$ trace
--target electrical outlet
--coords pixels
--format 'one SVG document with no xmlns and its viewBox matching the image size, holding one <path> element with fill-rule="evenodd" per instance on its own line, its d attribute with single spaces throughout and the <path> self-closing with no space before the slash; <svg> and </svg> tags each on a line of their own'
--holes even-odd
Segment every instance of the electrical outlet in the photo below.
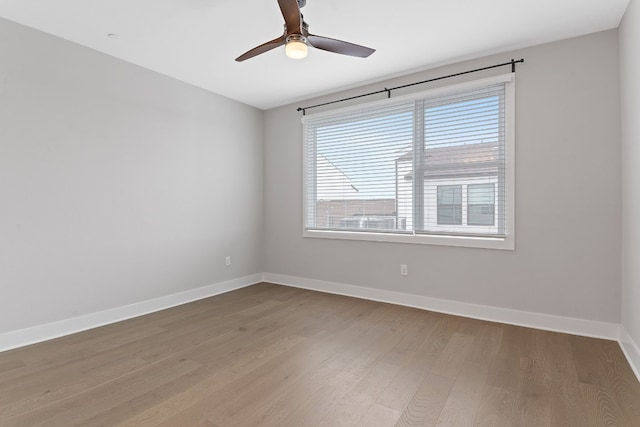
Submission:
<svg viewBox="0 0 640 427">
<path fill-rule="evenodd" d="M 408 266 L 405 264 L 401 264 L 400 269 L 400 274 L 403 276 L 407 276 L 408 274 Z"/>
<path fill-rule="evenodd" d="M 226 266 L 230 266 L 231 264 L 231 256 L 226 256 L 225 260 L 225 264 Z"/>
</svg>

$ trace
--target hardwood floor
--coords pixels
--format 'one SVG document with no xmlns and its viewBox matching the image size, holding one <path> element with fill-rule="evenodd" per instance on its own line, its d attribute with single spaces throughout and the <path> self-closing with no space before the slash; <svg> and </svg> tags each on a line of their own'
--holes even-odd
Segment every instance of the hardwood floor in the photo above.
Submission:
<svg viewBox="0 0 640 427">
<path fill-rule="evenodd" d="M 0 353 L 0 426 L 9 426 L 273 426 L 523 426 L 640 426 L 640 386 L 616 342 L 499 324 L 264 283 L 175 308 L 28 347 Z"/>
</svg>

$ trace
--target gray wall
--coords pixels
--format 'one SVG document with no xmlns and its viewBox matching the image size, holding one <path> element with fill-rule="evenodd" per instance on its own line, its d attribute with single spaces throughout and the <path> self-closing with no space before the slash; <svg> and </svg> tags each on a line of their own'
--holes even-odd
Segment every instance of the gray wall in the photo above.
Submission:
<svg viewBox="0 0 640 427">
<path fill-rule="evenodd" d="M 623 324 L 640 343 L 640 267 L 632 263 L 640 254 L 640 203 L 637 172 L 640 161 L 638 118 L 639 111 L 638 64 L 638 4 L 633 0 L 620 32 L 622 67 L 618 70 L 618 32 L 610 31 L 443 67 L 265 112 L 260 111 L 63 40 L 0 19 L 0 333 L 138 302 L 263 271 L 480 304 L 610 322 L 620 322 L 620 303 L 623 299 Z M 301 119 L 296 107 L 500 62 L 513 57 L 527 59 L 517 72 L 516 251 L 508 251 L 302 238 Z M 622 216 L 624 210 L 624 292 L 621 296 Z M 624 143 L 621 154 L 619 72 L 621 76 Z M 621 156 L 624 160 L 624 209 L 621 198 Z M 409 277 L 399 277 L 400 263 L 409 264 Z M 233 255 L 233 266 L 223 267 L 226 254 Z"/>
<path fill-rule="evenodd" d="M 267 111 L 265 117 L 265 268 L 267 272 L 507 308 L 607 322 L 620 323 L 621 275 L 621 177 L 619 71 L 617 31 L 613 30 L 453 65 Z M 419 245 L 302 238 L 302 151 L 300 116 L 297 107 L 492 64 L 523 56 L 527 61 L 518 67 L 516 89 L 516 251 L 505 251 Z M 398 270 L 401 263 L 409 264 L 409 277 L 401 277 Z"/>
<path fill-rule="evenodd" d="M 107 309 L 262 272 L 262 242 L 263 112 L 250 107 L 57 38 L 0 19 L 0 333 Z M 233 256 L 233 266 L 224 268 L 224 255 Z"/>
<path fill-rule="evenodd" d="M 623 208 L 623 256 L 622 309 L 622 324 L 636 343 L 640 346 L 640 79 L 640 56 L 640 5 L 638 0 L 631 0 L 619 31 L 621 60 L 621 102 L 622 108 Z"/>
</svg>

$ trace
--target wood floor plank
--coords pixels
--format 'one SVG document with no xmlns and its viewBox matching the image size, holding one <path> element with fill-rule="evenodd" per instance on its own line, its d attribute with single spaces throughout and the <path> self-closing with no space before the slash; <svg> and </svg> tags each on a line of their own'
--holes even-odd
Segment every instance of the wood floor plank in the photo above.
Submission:
<svg viewBox="0 0 640 427">
<path fill-rule="evenodd" d="M 22 360 L 18 360 L 9 358 L 7 358 L 7 360 L 0 363 L 0 373 L 8 372 L 21 368 L 25 367 L 26 365 Z"/>
<path fill-rule="evenodd" d="M 455 380 L 448 377 L 441 376 L 433 373 L 426 377 L 401 415 L 396 425 L 403 427 L 426 427 L 435 426 L 448 399 L 454 384 Z"/>
<path fill-rule="evenodd" d="M 18 382 L 12 389 L 7 388 L 0 398 L 0 423 L 4 419 L 50 405 L 68 398 L 85 392 L 90 389 L 102 385 L 110 380 L 132 372 L 148 364 L 139 358 L 122 358 L 121 360 L 115 361 L 97 367 L 85 375 L 78 375 L 82 368 L 78 369 L 55 370 L 47 373 L 45 378 L 29 376 L 23 384 Z M 54 388 L 49 384 L 59 384 Z M 92 363 L 91 358 L 87 362 Z"/>
<path fill-rule="evenodd" d="M 360 317 L 351 325 L 337 336 L 337 343 L 343 358 L 347 363 L 336 375 L 328 380 L 314 393 L 310 393 L 309 399 L 304 403 L 291 411 L 282 421 L 279 425 L 286 426 L 316 425 L 324 419 L 328 413 L 334 410 L 341 403 L 345 396 L 364 376 L 371 368 L 379 356 L 378 345 L 389 331 L 384 327 L 378 327 L 377 319 L 380 313 L 377 309 L 365 317 Z M 370 320 L 372 327 L 362 329 Z M 383 306 L 384 312 L 388 313 L 389 307 Z"/>
<path fill-rule="evenodd" d="M 317 407 L 317 403 L 311 399 L 321 388 L 325 386 L 346 370 L 360 352 L 356 349 L 361 348 L 357 341 L 341 342 L 340 338 L 348 335 L 339 334 L 328 339 L 333 344 L 337 344 L 337 350 L 315 370 L 302 377 L 283 394 L 271 399 L 267 399 L 257 411 L 254 417 L 248 417 L 243 413 L 243 424 L 260 426 L 281 425 L 281 420 L 288 414 L 291 406 L 298 407 L 308 402 Z M 393 317 L 393 326 L 389 328 L 378 322 L 376 329 L 382 331 L 386 330 L 387 334 L 402 337 L 399 343 L 392 346 L 394 353 L 380 359 L 377 365 L 372 367 L 372 371 L 382 371 L 392 376 L 395 370 L 388 364 L 391 358 L 398 365 L 402 364 L 406 357 L 411 357 L 424 339 L 417 334 L 411 333 L 422 328 L 423 322 L 411 315 L 410 311 L 403 310 L 399 315 Z M 358 315 L 353 313 L 353 320 L 358 319 Z M 363 338 L 365 334 L 360 334 L 358 338 Z M 350 322 L 357 326 L 359 322 Z M 381 382 L 373 381 L 377 384 L 384 384 Z M 355 366 L 364 366 L 359 363 Z M 387 363 L 384 367 L 380 365 Z M 366 376 L 360 381 L 362 383 Z M 344 312 L 340 314 L 344 316 Z"/>
<path fill-rule="evenodd" d="M 516 399 L 517 394 L 506 390 L 491 386 L 485 386 L 483 390 L 480 405 L 475 420 L 474 425 L 481 427 L 498 426 L 507 426 L 518 425 L 514 417 L 519 412 L 513 408 L 517 407 L 519 402 Z"/>
<path fill-rule="evenodd" d="M 432 372 L 455 380 L 458 376 L 473 348 L 475 338 L 473 336 L 455 332 L 451 338 L 432 369 Z"/>
<path fill-rule="evenodd" d="M 351 426 L 418 426 L 449 425 L 506 426 L 640 426 L 640 385 L 616 342 L 488 322 L 264 283 L 114 324 L 22 348 L 0 353 L 0 423 L 3 427 L 134 426 Z"/>
<path fill-rule="evenodd" d="M 10 418 L 2 421 L 4 426 L 67 426 L 80 424 L 84 421 L 104 411 L 111 409 L 144 393 L 155 389 L 164 384 L 198 369 L 203 365 L 186 359 L 163 361 L 105 383 L 103 387 L 95 387 L 82 394 L 77 394 L 65 400 L 60 405 L 51 405 L 36 409 L 19 416 Z"/>
<path fill-rule="evenodd" d="M 619 409 L 612 399 L 607 393 L 603 393 L 599 385 L 583 383 L 579 384 L 580 392 L 579 399 L 583 405 L 587 421 L 589 426 L 617 426 L 624 425 L 627 423 L 617 414 L 620 414 Z"/>
<path fill-rule="evenodd" d="M 253 412 L 255 407 L 264 396 L 271 393 L 278 393 L 289 386 L 301 375 L 326 358 L 330 350 L 316 342 L 305 340 L 294 346 L 285 354 L 280 355 L 252 371 L 250 375 L 244 375 L 212 393 L 208 391 L 196 397 L 193 402 L 163 423 L 158 426 L 192 425 L 205 418 L 217 424 L 230 425 L 227 421 L 243 411 Z"/>
<path fill-rule="evenodd" d="M 386 427 L 395 425 L 399 417 L 399 413 L 395 410 L 375 403 L 370 406 L 365 414 L 356 425 L 356 427 Z"/>
<path fill-rule="evenodd" d="M 489 367 L 469 362 L 463 364 L 451 390 L 436 424 L 436 426 L 471 426 L 475 424 L 475 420 L 481 403 L 482 395 L 488 373 L 488 368 Z"/>
<path fill-rule="evenodd" d="M 266 395 L 256 406 L 252 414 L 245 410 L 235 415 L 231 421 L 232 424 L 241 423 L 245 426 L 258 426 L 263 427 L 283 425 L 283 419 L 289 415 L 292 407 L 299 407 L 307 403 L 313 404 L 312 400 L 314 395 L 343 369 L 349 360 L 349 356 L 343 352 L 337 351 L 317 368 L 308 372 L 295 381 L 282 393 Z"/>
<path fill-rule="evenodd" d="M 479 327 L 474 339 L 474 346 L 471 352 L 468 356 L 466 360 L 470 362 L 489 366 L 495 358 L 500 347 L 500 343 L 502 339 L 502 329 L 499 324 L 488 322 L 478 323 Z"/>
<path fill-rule="evenodd" d="M 328 411 L 323 419 L 318 425 L 320 426 L 343 425 L 354 425 L 361 417 L 365 415 L 371 406 L 377 399 L 395 376 L 400 366 L 404 363 L 403 359 L 395 353 L 389 353 L 388 357 L 376 364 L 345 394 L 341 400 Z"/>
<path fill-rule="evenodd" d="M 612 394 L 611 399 L 617 403 L 622 410 L 628 422 L 640 424 L 640 406 L 638 403 L 640 400 L 640 388 L 629 365 L 624 357 L 620 348 L 612 343 L 604 343 L 602 355 L 600 359 L 601 363 L 605 366 L 607 374 L 607 384 L 610 384 L 610 388 L 605 389 L 603 392 Z"/>
<path fill-rule="evenodd" d="M 382 327 L 387 328 L 387 332 L 376 344 L 375 351 L 370 353 L 369 363 L 359 363 L 358 366 L 369 366 L 370 368 L 362 372 L 361 377 L 339 402 L 332 407 L 318 424 L 319 426 L 330 425 L 353 425 L 367 413 L 373 401 L 377 400 L 382 393 L 396 376 L 401 368 L 411 360 L 424 340 L 420 333 L 423 329 L 423 324 L 417 320 L 411 310 L 399 310 L 394 306 L 395 314 L 389 317 L 390 321 L 379 323 Z"/>
<path fill-rule="evenodd" d="M 404 366 L 401 369 L 393 380 L 378 398 L 377 402 L 382 405 L 399 411 L 403 411 L 422 383 L 453 334 L 455 329 L 446 326 L 451 326 L 450 316 L 429 316 L 433 318 L 428 329 L 422 331 L 424 341 L 411 360 Z"/>
<path fill-rule="evenodd" d="M 209 363 L 210 369 L 202 374 L 198 383 L 182 392 L 172 396 L 166 396 L 164 400 L 160 401 L 156 405 L 138 413 L 130 420 L 134 424 L 158 425 L 169 419 L 182 410 L 197 401 L 205 399 L 209 394 L 214 396 L 230 384 L 236 384 L 237 379 L 245 377 L 244 382 L 237 387 L 248 387 L 252 380 L 251 373 L 262 365 L 270 362 L 273 358 L 290 349 L 304 340 L 300 337 L 277 337 L 272 334 L 255 341 L 255 346 L 249 347 L 242 351 L 234 351 L 224 352 Z M 270 348 L 269 352 L 264 350 Z"/>
<path fill-rule="evenodd" d="M 526 427 L 541 427 L 552 426 L 551 417 L 551 397 L 547 395 L 541 396 L 532 396 L 525 398 L 521 395 L 517 397 L 523 399 L 517 415 L 515 416 L 518 421 L 515 425 Z"/>
</svg>

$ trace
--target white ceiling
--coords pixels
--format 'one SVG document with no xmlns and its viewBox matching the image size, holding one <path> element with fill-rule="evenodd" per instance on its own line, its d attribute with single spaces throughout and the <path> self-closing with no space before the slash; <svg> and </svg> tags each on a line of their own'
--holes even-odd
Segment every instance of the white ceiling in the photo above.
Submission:
<svg viewBox="0 0 640 427">
<path fill-rule="evenodd" d="M 242 102 L 264 109 L 299 101 L 318 95 L 460 60 L 472 58 L 618 27 L 629 0 L 336 0 L 308 0 L 303 12 L 312 33 L 348 41 L 377 49 L 376 53 L 366 59 L 349 57 L 312 49 L 305 60 L 292 60 L 284 57 L 284 48 L 278 48 L 242 63 L 234 62 L 236 57 L 253 47 L 281 35 L 283 20 L 276 0 L 0 0 L 0 16 L 80 44 Z M 112 32 L 119 37 L 107 37 Z"/>
</svg>

